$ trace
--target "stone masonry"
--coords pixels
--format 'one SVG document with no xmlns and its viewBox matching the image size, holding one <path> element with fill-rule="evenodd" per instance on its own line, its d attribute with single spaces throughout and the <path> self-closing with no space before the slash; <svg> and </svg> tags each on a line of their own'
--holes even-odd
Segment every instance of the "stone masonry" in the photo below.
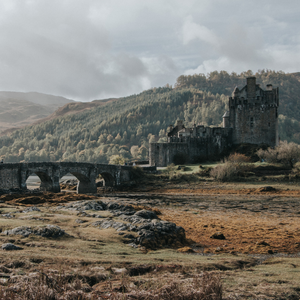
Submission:
<svg viewBox="0 0 300 300">
<path fill-rule="evenodd" d="M 175 127 L 170 126 L 168 136 L 168 141 L 165 143 L 151 143 L 149 149 L 150 166 L 163 167 L 174 162 L 179 158 L 183 161 L 193 163 L 202 160 L 216 158 L 234 145 L 245 143 L 254 144 L 266 144 L 272 147 L 278 144 L 278 119 L 279 91 L 278 87 L 274 88 L 269 83 L 265 91 L 258 85 L 255 77 L 247 77 L 247 85 L 240 90 L 236 87 L 229 99 L 229 109 L 223 116 L 223 127 L 207 127 L 200 125 L 186 129 L 182 121 L 177 121 Z"/>
<path fill-rule="evenodd" d="M 0 164 L 0 190 L 19 189 L 26 189 L 26 181 L 30 175 L 35 174 L 39 177 L 41 181 L 40 190 L 46 191 L 59 192 L 60 190 L 59 180 L 64 176 L 70 173 L 78 179 L 77 192 L 80 193 L 97 193 L 96 179 L 99 173 L 104 178 L 105 186 L 119 186 L 132 179 L 131 171 L 132 167 L 128 166 L 97 164 L 69 162 L 40 162 L 38 163 L 6 163 Z"/>
</svg>

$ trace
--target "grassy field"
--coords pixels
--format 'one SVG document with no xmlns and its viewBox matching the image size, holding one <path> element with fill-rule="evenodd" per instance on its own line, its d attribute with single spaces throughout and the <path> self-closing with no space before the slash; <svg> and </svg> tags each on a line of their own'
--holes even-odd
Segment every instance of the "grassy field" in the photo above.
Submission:
<svg viewBox="0 0 300 300">
<path fill-rule="evenodd" d="M 28 289 L 31 288 L 32 299 L 91 299 L 300 299 L 300 192 L 299 183 L 293 180 L 279 181 L 274 177 L 264 180 L 257 178 L 254 182 L 247 179 L 238 182 L 222 183 L 214 181 L 210 177 L 199 176 L 199 166 L 193 165 L 176 170 L 180 176 L 171 176 L 167 173 L 157 174 L 146 178 L 136 186 L 123 190 L 109 192 L 102 190 L 96 195 L 74 197 L 63 193 L 56 197 L 39 197 L 45 201 L 31 202 L 25 197 L 17 199 L 1 196 L 0 211 L 1 244 L 12 243 L 24 249 L 16 251 L 0 251 L 0 299 L 30 299 Z M 114 202 L 158 211 L 160 219 L 173 222 L 185 229 L 189 244 L 182 248 L 175 247 L 152 250 L 141 247 L 135 248 L 128 245 L 115 229 L 100 229 L 93 226 L 94 218 L 87 216 L 79 216 L 77 211 L 66 209 L 62 206 L 85 197 L 91 200 L 99 200 L 109 203 Z M 31 234 L 27 237 L 16 235 L 3 235 L 5 230 L 21 226 L 46 226 L 47 224 L 56 225 L 63 229 L 68 235 L 57 238 L 47 238 Z M 99 211 L 103 218 L 114 219 L 114 215 L 107 211 Z M 57 298 L 38 297 L 44 287 L 43 294 L 56 293 Z M 35 204 L 41 211 L 23 212 L 25 208 L 30 207 Z M 226 239 L 216 239 L 211 237 L 217 233 L 222 233 Z M 201 165 L 204 169 L 213 165 Z"/>
</svg>

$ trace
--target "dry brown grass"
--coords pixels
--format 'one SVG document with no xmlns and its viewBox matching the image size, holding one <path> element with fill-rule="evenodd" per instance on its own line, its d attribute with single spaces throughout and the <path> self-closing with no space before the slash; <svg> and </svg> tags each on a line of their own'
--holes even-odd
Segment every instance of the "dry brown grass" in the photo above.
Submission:
<svg viewBox="0 0 300 300">
<path fill-rule="evenodd" d="M 129 277 L 119 279 L 96 278 L 94 284 L 88 283 L 86 277 L 78 276 L 67 276 L 63 273 L 48 273 L 43 270 L 40 270 L 30 277 L 23 278 L 23 281 L 17 278 L 12 282 L 4 286 L 0 287 L 0 298 L 3 300 L 19 300 L 23 299 L 36 300 L 65 300 L 106 299 L 131 299 L 148 300 L 152 299 L 179 300 L 221 300 L 223 292 L 220 276 L 217 274 L 207 272 L 185 281 L 179 281 L 175 279 L 165 279 L 159 282 L 153 280 L 149 280 L 145 283 L 141 282 L 134 283 Z"/>
<path fill-rule="evenodd" d="M 265 189 L 263 184 L 218 184 L 211 182 L 199 183 L 195 185 L 185 185 L 183 189 L 169 184 L 156 190 L 158 197 L 154 195 L 147 200 L 142 197 L 135 199 L 125 197 L 116 201 L 134 204 L 137 209 L 149 209 L 162 213 L 159 218 L 171 221 L 185 228 L 187 237 L 197 243 L 179 253 L 176 249 L 166 249 L 148 252 L 133 248 L 123 243 L 122 237 L 113 229 L 101 230 L 89 225 L 98 219 L 87 217 L 79 217 L 75 211 L 63 210 L 55 210 L 54 203 L 45 202 L 38 205 L 42 212 L 18 213 L 14 219 L 0 218 L 0 226 L 2 230 L 22 225 L 33 226 L 52 224 L 59 226 L 72 236 L 55 239 L 48 239 L 37 236 L 22 237 L 0 235 L 0 243 L 11 242 L 24 248 L 22 251 L 0 252 L 0 299 L 94 299 L 146 299 L 222 299 L 216 298 L 199 298 L 205 289 L 219 291 L 221 286 L 223 299 L 286 299 L 299 296 L 300 269 L 300 257 L 276 257 L 272 255 L 262 255 L 269 250 L 288 253 L 300 252 L 300 232 L 297 200 L 300 196 L 300 187 L 287 184 L 275 185 L 276 189 Z M 24 208 L 24 204 L 8 201 L 0 204 L 1 213 L 12 212 Z M 142 268 L 149 269 L 148 273 L 138 276 L 131 276 L 131 268 Z M 210 238 L 217 230 L 225 234 L 226 240 L 218 240 Z M 113 272 L 114 267 L 128 269 L 124 276 Z M 243 208 L 251 208 L 252 204 L 261 208 L 257 213 Z M 279 211 L 270 213 L 267 206 L 271 207 L 273 202 Z M 206 275 L 208 279 L 217 276 L 217 280 L 209 280 L 207 285 L 203 284 L 203 279 Z M 98 211 L 106 217 L 113 217 L 110 213 Z M 88 222 L 81 224 L 74 222 L 78 218 Z M 9 283 L 4 276 L 11 276 Z M 215 253 L 205 255 L 201 252 Z M 248 257 L 251 253 L 257 257 Z M 52 286 L 56 279 L 58 284 Z M 240 209 L 239 200 L 243 203 Z M 167 203 L 162 199 L 166 196 Z"/>
</svg>

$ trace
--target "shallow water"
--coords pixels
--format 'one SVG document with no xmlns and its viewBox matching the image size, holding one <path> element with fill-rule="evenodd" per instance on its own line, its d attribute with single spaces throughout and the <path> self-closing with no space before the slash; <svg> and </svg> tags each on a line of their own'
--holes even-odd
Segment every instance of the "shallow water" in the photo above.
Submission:
<svg viewBox="0 0 300 300">
<path fill-rule="evenodd" d="M 33 175 L 29 176 L 26 182 L 28 190 L 29 189 L 38 189 L 40 186 L 41 181 L 39 177 L 36 175 Z M 62 181 L 68 180 L 72 180 L 77 179 L 75 176 L 71 175 L 66 175 L 60 179 L 60 183 Z"/>
</svg>

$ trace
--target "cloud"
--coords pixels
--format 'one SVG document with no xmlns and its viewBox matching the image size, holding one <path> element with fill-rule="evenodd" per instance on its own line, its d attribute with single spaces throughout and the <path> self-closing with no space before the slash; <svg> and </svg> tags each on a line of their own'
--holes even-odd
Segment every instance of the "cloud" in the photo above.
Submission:
<svg viewBox="0 0 300 300">
<path fill-rule="evenodd" d="M 198 39 L 204 42 L 208 43 L 213 46 L 218 46 L 218 39 L 214 32 L 206 27 L 198 24 L 194 22 L 193 21 L 191 16 L 189 16 L 185 22 L 183 26 L 182 31 L 183 44 L 186 45 L 190 42 L 196 39 Z"/>
<path fill-rule="evenodd" d="M 237 23 L 231 23 L 226 28 L 226 33 L 221 36 L 219 36 L 210 30 L 211 36 L 213 36 L 213 42 L 209 39 L 206 40 L 199 36 L 195 35 L 193 36 L 205 42 L 210 46 L 210 51 L 206 58 L 196 67 L 185 70 L 185 74 L 208 73 L 217 70 L 225 70 L 229 72 L 242 72 L 250 69 L 254 71 L 261 69 L 283 70 L 287 72 L 292 72 L 299 71 L 300 63 L 299 51 L 300 43 L 295 47 L 273 43 L 268 45 L 263 32 L 260 28 L 252 27 L 247 27 Z M 283 24 L 277 24 L 279 28 L 284 29 Z M 271 21 L 268 18 L 268 23 Z"/>
<path fill-rule="evenodd" d="M 296 0 L 289 0 L 289 6 L 278 0 L 257 1 L 247 2 L 235 0 L 187 0 L 183 2 L 179 0 L 125 0 L 1 0 L 0 5 L 0 90 L 25 91 L 35 91 L 65 96 L 74 99 L 85 101 L 110 97 L 120 97 L 140 92 L 145 89 L 156 86 L 163 86 L 167 83 L 173 84 L 179 75 L 201 72 L 205 73 L 216 70 L 224 70 L 236 72 L 266 68 L 287 71 L 299 71 L 300 67 L 299 55 L 300 35 L 295 29 L 299 27 L 299 18 L 300 8 Z"/>
</svg>

